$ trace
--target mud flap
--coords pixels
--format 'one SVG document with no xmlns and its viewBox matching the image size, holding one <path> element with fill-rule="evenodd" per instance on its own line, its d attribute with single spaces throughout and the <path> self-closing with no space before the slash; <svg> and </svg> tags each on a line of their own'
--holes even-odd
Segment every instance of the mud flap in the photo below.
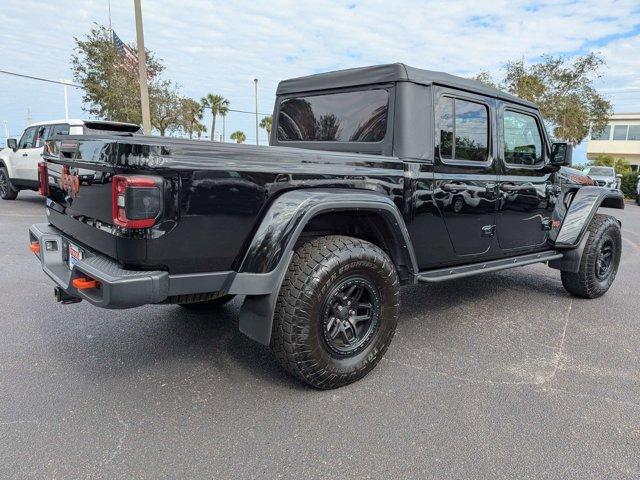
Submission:
<svg viewBox="0 0 640 480">
<path fill-rule="evenodd" d="M 269 347 L 271 338 L 274 313 L 281 284 L 287 271 L 293 252 L 290 252 L 285 261 L 282 261 L 278 268 L 280 270 L 277 277 L 277 282 L 274 283 L 271 293 L 264 295 L 247 295 L 240 310 L 239 330 L 244 334 L 255 341 Z"/>
</svg>

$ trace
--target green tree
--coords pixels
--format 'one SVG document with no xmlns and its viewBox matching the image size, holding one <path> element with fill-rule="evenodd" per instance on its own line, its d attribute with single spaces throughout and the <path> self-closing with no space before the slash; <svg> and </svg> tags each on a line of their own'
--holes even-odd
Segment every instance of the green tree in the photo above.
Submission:
<svg viewBox="0 0 640 480">
<path fill-rule="evenodd" d="M 637 187 L 639 175 L 638 172 L 629 172 L 622 174 L 621 185 L 621 189 L 626 197 L 636 199 L 638 194 Z"/>
<path fill-rule="evenodd" d="M 631 172 L 631 168 L 629 162 L 622 158 L 614 158 L 613 156 L 604 154 L 600 154 L 590 164 L 597 166 L 602 166 L 613 167 L 616 171 L 616 173 L 622 174 Z"/>
<path fill-rule="evenodd" d="M 237 141 L 235 142 L 239 144 L 242 143 L 246 140 L 246 135 L 241 131 L 234 131 L 230 136 L 231 139 Z"/>
<path fill-rule="evenodd" d="M 270 116 L 266 116 L 261 119 L 259 126 L 267 131 L 268 136 L 272 135 L 271 134 L 272 126 L 272 117 Z"/>
<path fill-rule="evenodd" d="M 196 134 L 198 139 L 200 139 L 202 135 L 202 134 L 206 133 L 206 126 L 200 123 L 197 123 L 194 129 L 194 133 Z"/>
<path fill-rule="evenodd" d="M 139 84 L 137 68 L 133 65 L 124 62 L 112 40 L 110 30 L 103 26 L 95 24 L 84 38 L 75 38 L 76 45 L 71 57 L 71 65 L 75 81 L 83 87 L 83 109 L 96 117 L 116 121 L 122 121 L 140 124 L 142 120 Z M 153 53 L 146 49 L 147 67 L 148 73 L 151 80 L 149 86 L 150 98 L 153 94 L 155 88 L 162 88 L 162 80 L 158 77 L 164 68 L 160 60 L 156 59 Z M 136 47 L 130 46 L 135 51 Z"/>
<path fill-rule="evenodd" d="M 199 121 L 203 119 L 203 109 L 201 103 L 189 98 L 181 98 L 179 102 L 179 124 L 182 131 L 191 139 L 195 133 L 200 135 L 206 131 L 206 127 Z"/>
<path fill-rule="evenodd" d="M 593 87 L 593 82 L 601 77 L 600 71 L 604 64 L 604 60 L 594 53 L 572 59 L 544 55 L 540 63 L 528 65 L 522 60 L 508 62 L 504 68 L 505 72 L 502 83 L 496 83 L 488 72 L 482 72 L 473 78 L 486 84 L 497 87 L 519 97 L 537 104 L 555 137 L 576 145 L 587 137 L 590 126 L 596 133 L 604 129 L 612 112 L 612 104 Z"/>
<path fill-rule="evenodd" d="M 204 97 L 201 100 L 202 107 L 211 109 L 212 118 L 211 137 L 211 141 L 214 141 L 215 129 L 216 117 L 218 114 L 222 115 L 226 115 L 229 109 L 230 102 L 221 95 L 213 94 L 209 93 Z"/>
<path fill-rule="evenodd" d="M 177 131 L 181 128 L 180 115 L 181 98 L 176 85 L 169 81 L 165 80 L 160 82 L 152 89 L 150 89 L 149 95 L 151 118 L 152 125 L 162 137 L 167 133 L 172 133 Z"/>
</svg>

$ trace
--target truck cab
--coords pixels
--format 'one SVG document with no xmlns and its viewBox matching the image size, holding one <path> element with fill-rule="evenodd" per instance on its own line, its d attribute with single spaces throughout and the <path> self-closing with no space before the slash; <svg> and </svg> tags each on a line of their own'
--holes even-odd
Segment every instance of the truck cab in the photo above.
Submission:
<svg viewBox="0 0 640 480">
<path fill-rule="evenodd" d="M 415 249 L 420 270 L 482 259 L 513 255 L 520 251 L 533 251 L 545 248 L 552 230 L 552 215 L 559 193 L 555 173 L 561 165 L 570 165 L 570 148 L 565 144 L 555 144 L 566 154 L 561 158 L 555 153 L 538 108 L 531 103 L 474 81 L 442 73 L 416 69 L 402 64 L 344 70 L 284 81 L 278 86 L 271 145 L 375 154 L 402 160 L 404 180 L 403 212 Z"/>
</svg>

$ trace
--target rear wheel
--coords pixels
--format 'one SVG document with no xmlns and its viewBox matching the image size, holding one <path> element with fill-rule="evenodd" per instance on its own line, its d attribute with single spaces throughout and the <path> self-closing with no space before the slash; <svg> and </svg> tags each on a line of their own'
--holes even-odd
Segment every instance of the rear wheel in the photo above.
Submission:
<svg viewBox="0 0 640 480">
<path fill-rule="evenodd" d="M 375 367 L 386 351 L 395 332 L 400 303 L 399 282 L 395 268 L 391 260 L 380 248 L 366 241 L 346 236 L 325 236 L 299 247 L 294 255 L 280 290 L 275 311 L 271 347 L 281 365 L 296 377 L 317 388 L 328 389 L 344 386 L 360 379 Z"/>
<path fill-rule="evenodd" d="M 564 288 L 570 293 L 583 298 L 598 298 L 608 291 L 616 276 L 621 256 L 621 236 L 619 223 L 612 216 L 597 214 L 590 224 L 587 232 L 589 236 L 581 260 L 578 272 L 561 271 L 561 277 Z"/>
<path fill-rule="evenodd" d="M 12 200 L 16 199 L 19 190 L 11 183 L 8 173 L 4 166 L 0 168 L 0 198 L 7 200 Z"/>
</svg>

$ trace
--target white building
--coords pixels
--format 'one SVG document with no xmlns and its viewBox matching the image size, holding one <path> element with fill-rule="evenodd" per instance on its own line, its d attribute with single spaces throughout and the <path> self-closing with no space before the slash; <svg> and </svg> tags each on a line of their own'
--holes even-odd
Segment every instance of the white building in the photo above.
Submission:
<svg viewBox="0 0 640 480">
<path fill-rule="evenodd" d="M 611 115 L 609 123 L 601 134 L 597 135 L 593 131 L 587 146 L 587 158 L 592 161 L 600 154 L 610 155 L 616 158 L 623 158 L 630 163 L 634 171 L 640 171 L 640 113 L 620 113 Z"/>
</svg>

